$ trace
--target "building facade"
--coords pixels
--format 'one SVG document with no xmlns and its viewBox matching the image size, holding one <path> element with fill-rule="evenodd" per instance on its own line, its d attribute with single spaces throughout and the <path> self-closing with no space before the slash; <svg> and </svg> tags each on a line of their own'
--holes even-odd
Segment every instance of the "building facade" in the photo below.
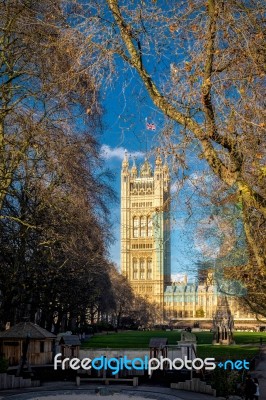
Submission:
<svg viewBox="0 0 266 400">
<path fill-rule="evenodd" d="M 169 285 L 165 287 L 164 296 L 164 308 L 163 312 L 165 321 L 177 321 L 178 319 L 208 321 L 212 321 L 219 307 L 219 300 L 221 297 L 225 297 L 235 321 L 236 322 L 245 326 L 256 321 L 254 315 L 243 310 L 235 296 L 224 296 L 217 290 L 217 286 L 212 283 L 208 284 L 207 282 L 201 284 L 189 283 L 186 278 L 181 282 L 173 282 Z"/>
<path fill-rule="evenodd" d="M 170 221 L 169 217 L 170 197 L 170 184 L 169 169 L 167 165 L 163 164 L 160 156 L 157 157 L 154 171 L 146 158 L 139 171 L 136 166 L 134 161 L 133 166 L 129 167 L 128 155 L 126 153 L 122 165 L 121 182 L 121 266 L 122 272 L 131 283 L 134 292 L 163 307 L 164 299 L 164 289 L 170 282 Z"/>
<path fill-rule="evenodd" d="M 212 320 L 217 308 L 219 294 L 213 282 L 212 273 L 206 273 L 206 279 L 198 284 L 188 282 L 186 277 L 182 282 L 171 282 L 170 242 L 171 238 L 170 213 L 170 177 L 168 164 L 162 161 L 159 154 L 156 159 L 154 169 L 146 158 L 138 170 L 134 160 L 130 166 L 128 156 L 126 152 L 122 163 L 121 180 L 121 269 L 123 274 L 129 281 L 135 293 L 158 305 L 162 316 L 161 321 L 169 322 L 180 319 L 195 320 Z M 231 296 L 228 301 L 235 318 L 245 324 L 254 319 L 253 315 L 244 313 L 238 305 L 235 299 Z"/>
</svg>

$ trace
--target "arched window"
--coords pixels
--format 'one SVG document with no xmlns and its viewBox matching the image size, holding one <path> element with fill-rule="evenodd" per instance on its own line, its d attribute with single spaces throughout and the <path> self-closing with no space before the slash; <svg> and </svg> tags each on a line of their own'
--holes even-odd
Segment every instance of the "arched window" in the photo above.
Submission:
<svg viewBox="0 0 266 400">
<path fill-rule="evenodd" d="M 147 279 L 152 279 L 152 259 L 149 258 L 147 261 Z"/>
<path fill-rule="evenodd" d="M 133 236 L 134 238 L 139 237 L 139 219 L 138 217 L 134 217 L 133 220 Z"/>
<path fill-rule="evenodd" d="M 141 218 L 140 216 L 140 237 L 145 237 L 146 235 L 146 217 L 142 216 Z"/>
<path fill-rule="evenodd" d="M 140 259 L 140 279 L 145 279 L 145 264 L 144 259 Z"/>
<path fill-rule="evenodd" d="M 133 279 L 138 279 L 138 266 L 137 259 L 135 258 L 133 258 Z"/>
<path fill-rule="evenodd" d="M 148 237 L 152 237 L 152 219 L 149 215 L 147 218 L 147 235 Z"/>
</svg>

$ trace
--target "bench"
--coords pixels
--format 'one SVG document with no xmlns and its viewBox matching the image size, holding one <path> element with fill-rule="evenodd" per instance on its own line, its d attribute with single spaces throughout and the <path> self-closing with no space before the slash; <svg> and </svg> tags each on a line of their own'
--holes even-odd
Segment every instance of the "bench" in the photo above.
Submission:
<svg viewBox="0 0 266 400">
<path fill-rule="evenodd" d="M 109 385 L 110 382 L 132 382 L 133 386 L 134 387 L 138 386 L 138 377 L 128 378 L 99 378 L 83 377 L 77 376 L 76 379 L 76 385 L 79 386 L 80 386 L 81 381 L 89 381 L 102 382 L 106 385 Z"/>
</svg>

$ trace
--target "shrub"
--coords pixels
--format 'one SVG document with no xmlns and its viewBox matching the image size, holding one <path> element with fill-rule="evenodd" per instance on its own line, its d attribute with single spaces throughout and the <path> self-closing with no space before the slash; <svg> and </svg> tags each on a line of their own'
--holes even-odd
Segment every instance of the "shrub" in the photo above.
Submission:
<svg viewBox="0 0 266 400">
<path fill-rule="evenodd" d="M 237 394 L 237 389 L 241 381 L 241 375 L 239 371 L 233 371 L 216 368 L 213 373 L 212 376 L 211 383 L 212 387 L 216 389 L 217 396 L 225 396 Z"/>
<path fill-rule="evenodd" d="M 8 360 L 4 359 L 5 358 L 0 358 L 0 373 L 5 373 L 7 371 L 8 367 Z"/>
</svg>

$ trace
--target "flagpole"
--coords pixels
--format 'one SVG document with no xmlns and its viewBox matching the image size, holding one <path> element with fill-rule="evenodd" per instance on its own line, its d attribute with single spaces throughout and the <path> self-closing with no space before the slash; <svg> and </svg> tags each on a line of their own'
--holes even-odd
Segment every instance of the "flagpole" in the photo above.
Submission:
<svg viewBox="0 0 266 400">
<path fill-rule="evenodd" d="M 147 146 L 148 148 L 147 139 L 147 129 L 145 130 L 146 132 L 146 159 L 147 157 Z"/>
<path fill-rule="evenodd" d="M 145 119 L 145 138 L 146 152 L 146 160 L 147 158 L 147 116 Z"/>
</svg>

